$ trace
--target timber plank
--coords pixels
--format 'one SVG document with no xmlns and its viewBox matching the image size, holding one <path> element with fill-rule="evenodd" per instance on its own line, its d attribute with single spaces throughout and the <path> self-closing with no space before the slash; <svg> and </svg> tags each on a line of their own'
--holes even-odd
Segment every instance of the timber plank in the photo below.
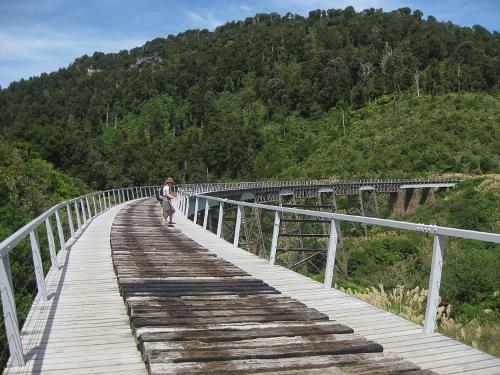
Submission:
<svg viewBox="0 0 500 375">
<path fill-rule="evenodd" d="M 313 285 L 301 276 L 287 279 L 292 294 L 283 294 L 272 285 L 251 274 L 268 263 L 245 254 L 246 268 L 242 269 L 232 263 L 234 247 L 222 244 L 219 249 L 229 256 L 225 259 L 190 238 L 176 228 L 159 229 L 160 221 L 159 205 L 152 199 L 129 204 L 117 215 L 111 231 L 112 262 L 117 278 L 120 293 L 123 299 L 138 346 L 151 374 L 196 373 L 255 373 L 274 371 L 310 370 L 327 368 L 338 373 L 391 373 L 421 371 L 418 366 L 398 358 L 377 354 L 384 350 L 380 344 L 355 334 L 350 327 L 330 321 L 327 315 L 296 299 L 293 293 L 302 293 L 305 297 L 303 286 Z M 316 290 L 307 297 L 321 300 L 329 294 Z M 278 269 L 273 276 L 277 279 L 287 273 Z"/>
</svg>

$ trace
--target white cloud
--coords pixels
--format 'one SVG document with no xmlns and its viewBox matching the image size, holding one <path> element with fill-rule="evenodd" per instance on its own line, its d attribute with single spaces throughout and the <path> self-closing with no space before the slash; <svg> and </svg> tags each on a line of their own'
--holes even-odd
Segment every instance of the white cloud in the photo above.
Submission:
<svg viewBox="0 0 500 375">
<path fill-rule="evenodd" d="M 118 51 L 122 49 L 128 49 L 144 43 L 144 40 L 129 38 L 124 38 L 117 36 L 104 36 L 93 33 L 83 29 L 69 33 L 67 32 L 60 32 L 45 28 L 39 27 L 28 31 L 16 30 L 0 31 L 0 61 L 21 59 L 27 61 L 39 62 L 56 61 L 60 55 L 73 55 L 76 59 L 79 55 L 92 53 L 96 50 L 106 52 Z"/>
<path fill-rule="evenodd" d="M 116 35 L 101 35 L 85 29 L 72 29 L 71 32 L 57 31 L 53 29 L 39 26 L 29 29 L 16 29 L 0 30 L 0 87 L 7 87 L 10 82 L 46 72 L 54 71 L 61 67 L 69 65 L 76 58 L 85 54 L 90 55 L 96 51 L 107 52 L 117 52 L 123 49 L 130 49 L 143 44 L 147 40 L 123 37 Z"/>
<path fill-rule="evenodd" d="M 199 10 L 196 12 L 191 10 L 187 10 L 186 13 L 188 19 L 194 23 L 192 28 L 206 28 L 211 30 L 218 26 L 224 24 L 224 21 L 217 18 L 210 11 L 206 10 Z"/>
</svg>

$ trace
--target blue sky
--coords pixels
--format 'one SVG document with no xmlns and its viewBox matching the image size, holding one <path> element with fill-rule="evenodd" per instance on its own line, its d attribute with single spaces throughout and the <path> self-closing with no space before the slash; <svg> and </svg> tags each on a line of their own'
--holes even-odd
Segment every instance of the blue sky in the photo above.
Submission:
<svg viewBox="0 0 500 375">
<path fill-rule="evenodd" d="M 0 84 L 4 89 L 12 81 L 56 70 L 71 63 L 76 57 L 96 51 L 113 52 L 138 46 L 156 37 L 165 37 L 188 29 L 201 28 L 211 29 L 227 21 L 243 19 L 259 12 L 276 12 L 284 14 L 288 11 L 304 15 L 313 9 L 343 8 L 351 4 L 358 10 L 372 7 L 390 10 L 408 6 L 413 9 L 420 9 L 426 16 L 431 14 L 440 20 L 449 21 L 465 26 L 480 24 L 490 30 L 500 30 L 500 0 L 415 0 L 411 1 L 389 0 L 257 0 L 253 1 L 205 0 L 85 0 L 0 0 Z"/>
</svg>

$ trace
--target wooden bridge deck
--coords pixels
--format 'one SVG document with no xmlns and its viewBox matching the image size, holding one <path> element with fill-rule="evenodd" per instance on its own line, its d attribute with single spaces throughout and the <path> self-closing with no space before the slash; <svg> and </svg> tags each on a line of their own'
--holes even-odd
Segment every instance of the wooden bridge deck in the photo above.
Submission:
<svg viewBox="0 0 500 375">
<path fill-rule="evenodd" d="M 384 346 L 384 352 L 391 352 L 426 369 L 431 370 L 439 374 L 500 374 L 500 359 L 437 333 L 430 335 L 424 335 L 421 326 L 334 289 L 329 290 L 323 289 L 323 284 L 280 266 L 270 266 L 268 261 L 260 258 L 221 239 L 185 218 L 180 214 L 175 214 L 176 227 L 184 234 L 212 252 L 280 291 L 285 296 L 291 297 L 324 314 L 336 322 L 351 327 L 357 333 Z"/>
<path fill-rule="evenodd" d="M 5 369 L 5 374 L 147 374 L 144 361 L 137 349 L 137 344 L 152 374 L 225 372 L 307 373 L 351 374 L 358 373 L 424 373 L 413 364 L 441 373 L 500 374 L 500 360 L 437 334 L 424 337 L 419 326 L 335 290 L 324 290 L 321 284 L 279 266 L 269 267 L 268 262 L 231 245 L 179 215 L 175 217 L 177 225 L 167 232 L 159 232 L 160 211 L 155 199 L 132 202 L 112 208 L 95 219 L 69 252 L 59 253 L 61 271 L 51 271 L 47 277 L 49 302 L 36 299 L 23 329 L 22 338 L 28 363 L 25 367 Z M 113 230 L 114 262 L 121 283 L 118 287 L 111 256 L 110 235 Z M 116 214 L 123 208 L 121 212 L 111 229 Z"/>
<path fill-rule="evenodd" d="M 416 365 L 395 356 L 384 355 L 382 345 L 356 334 L 347 326 L 330 321 L 328 316 L 292 298 L 285 296 L 276 289 L 200 245 L 176 228 L 159 229 L 160 219 L 157 201 L 147 200 L 130 204 L 117 215 L 111 233 L 111 243 L 114 266 L 118 276 L 119 286 L 129 312 L 132 330 L 136 338 L 150 374 L 165 374 L 286 373 L 378 374 L 428 374 Z M 179 227 L 186 229 L 190 225 L 184 221 Z"/>
</svg>

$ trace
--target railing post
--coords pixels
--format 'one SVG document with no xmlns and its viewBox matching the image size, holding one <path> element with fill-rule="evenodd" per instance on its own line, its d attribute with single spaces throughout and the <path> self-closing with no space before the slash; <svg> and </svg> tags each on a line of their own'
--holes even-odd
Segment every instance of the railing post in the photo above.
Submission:
<svg viewBox="0 0 500 375">
<path fill-rule="evenodd" d="M 38 291 L 40 293 L 42 300 L 47 301 L 47 295 L 44 276 L 42 263 L 39 245 L 37 233 L 33 231 L 30 234 L 30 238 L 34 268 L 36 279 Z"/>
<path fill-rule="evenodd" d="M 116 206 L 116 201 L 117 203 L 116 198 L 115 192 L 114 188 L 112 192 L 113 194 L 113 201 Z"/>
<path fill-rule="evenodd" d="M 70 206 L 69 204 L 66 204 L 67 214 L 68 218 L 68 222 L 71 235 L 71 238 L 74 238 L 75 236 L 75 232 L 72 217 Z"/>
<path fill-rule="evenodd" d="M 84 200 L 82 199 L 80 199 L 80 204 L 82 212 L 82 216 L 83 220 L 82 225 L 85 225 L 87 223 L 86 212 L 84 204 Z"/>
<path fill-rule="evenodd" d="M 111 192 L 109 191 L 107 192 L 108 202 L 109 206 L 107 207 L 111 208 L 112 206 L 111 196 Z"/>
<path fill-rule="evenodd" d="M 190 196 L 187 196 L 186 208 L 185 215 L 187 219 L 189 212 Z"/>
<path fill-rule="evenodd" d="M 89 202 L 88 197 L 87 195 L 85 198 L 88 214 L 88 221 L 89 223 L 92 219 L 92 216 Z"/>
<path fill-rule="evenodd" d="M 427 335 L 433 333 L 435 329 L 437 310 L 439 302 L 439 293 L 441 278 L 445 245 L 445 237 L 442 235 L 435 235 L 434 239 L 431 270 L 429 282 L 429 288 L 423 333 Z"/>
<path fill-rule="evenodd" d="M 224 211 L 224 203 L 220 201 L 219 206 L 218 222 L 217 231 L 217 235 L 216 233 L 217 238 L 221 238 L 222 234 L 223 219 Z"/>
<path fill-rule="evenodd" d="M 330 233 L 328 245 L 327 256 L 327 261 L 325 270 L 324 287 L 330 289 L 332 285 L 334 270 L 336 252 L 338 240 L 339 226 L 339 221 L 332 219 L 330 223 Z"/>
<path fill-rule="evenodd" d="M 270 265 L 274 265 L 275 264 L 276 256 L 276 251 L 279 233 L 280 225 L 280 216 L 278 211 L 275 212 L 275 217 L 273 229 L 273 233 L 271 246 L 270 257 Z"/>
<path fill-rule="evenodd" d="M 92 196 L 94 211 L 94 216 L 97 216 L 98 215 L 96 203 L 95 196 L 95 194 L 92 195 Z"/>
<path fill-rule="evenodd" d="M 46 230 L 49 249 L 51 261 L 52 266 L 59 268 L 58 264 L 57 259 L 55 244 L 55 243 L 52 230 L 51 225 L 49 218 L 46 218 L 45 222 L 46 226 Z"/>
<path fill-rule="evenodd" d="M 242 208 L 239 204 L 237 207 L 236 221 L 234 233 L 233 245 L 238 248 L 240 231 L 241 224 L 242 212 Z"/>
<path fill-rule="evenodd" d="M 195 198 L 195 206 L 193 222 L 196 224 L 197 224 L 198 213 L 199 203 L 199 199 L 197 195 Z"/>
<path fill-rule="evenodd" d="M 103 211 L 106 211 L 108 207 L 107 206 L 106 198 L 105 193 L 104 191 L 102 194 L 101 192 L 102 198 L 102 200 L 104 208 Z"/>
<path fill-rule="evenodd" d="M 129 188 L 127 188 L 126 193 L 127 197 L 127 201 L 131 200 L 130 199 L 130 192 Z"/>
<path fill-rule="evenodd" d="M 66 249 L 66 244 L 64 236 L 64 233 L 58 209 L 56 209 L 55 213 L 57 229 L 58 231 L 58 236 L 60 244 L 60 251 L 65 251 Z"/>
<path fill-rule="evenodd" d="M 78 229 L 81 230 L 82 223 L 81 222 L 80 213 L 79 213 L 77 201 L 74 202 L 74 206 L 76 213 Z"/>
<path fill-rule="evenodd" d="M 209 203 L 208 199 L 205 199 L 205 207 L 204 214 L 203 225 L 203 229 L 206 229 L 207 227 L 208 219 L 209 207 Z"/>
<path fill-rule="evenodd" d="M 25 364 L 24 352 L 20 334 L 16 308 L 12 285 L 9 257 L 8 254 L 3 257 L 0 263 L 0 292 L 3 311 L 4 321 L 10 354 L 13 360 L 13 365 L 18 367 L 26 365 Z"/>
</svg>

